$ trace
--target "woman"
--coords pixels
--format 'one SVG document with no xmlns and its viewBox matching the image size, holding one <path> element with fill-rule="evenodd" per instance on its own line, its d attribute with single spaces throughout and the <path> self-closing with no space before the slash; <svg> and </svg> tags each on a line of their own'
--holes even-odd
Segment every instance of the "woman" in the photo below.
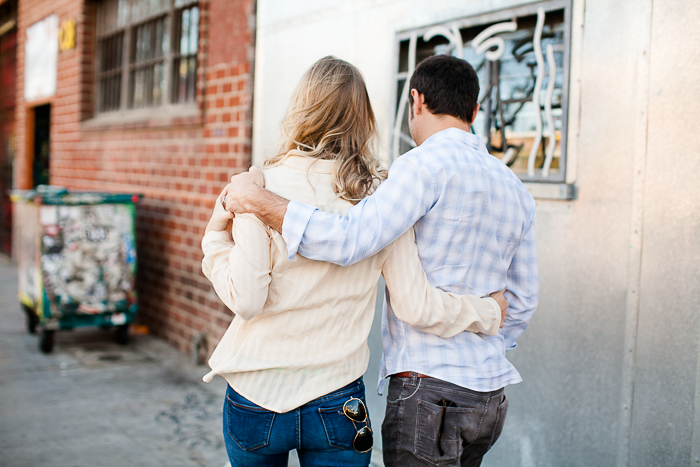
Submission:
<svg viewBox="0 0 700 467">
<path fill-rule="evenodd" d="M 430 287 L 419 261 L 412 229 L 393 244 L 372 257 L 347 268 L 297 257 L 289 262 L 283 237 L 250 214 L 237 215 L 231 222 L 231 235 L 225 229 L 232 215 L 222 208 L 220 195 L 203 241 L 203 270 L 221 299 L 236 315 L 209 361 L 212 371 L 203 378 L 208 382 L 218 373 L 229 382 L 224 409 L 224 437 L 232 466 L 286 466 L 289 451 L 296 448 L 302 465 L 368 466 L 370 462 L 371 428 L 366 414 L 363 379 L 369 360 L 367 340 L 373 320 L 378 278 L 384 275 L 396 316 L 417 328 L 447 338 L 465 330 L 496 334 L 502 313 L 494 299 L 452 295 Z M 369 195 L 385 176 L 370 149 L 376 134 L 376 124 L 362 76 L 354 66 L 332 57 L 325 57 L 312 66 L 299 83 L 282 126 L 285 139 L 280 154 L 265 163 L 266 188 L 286 198 L 312 204 L 326 211 L 343 214 L 356 202 Z"/>
</svg>

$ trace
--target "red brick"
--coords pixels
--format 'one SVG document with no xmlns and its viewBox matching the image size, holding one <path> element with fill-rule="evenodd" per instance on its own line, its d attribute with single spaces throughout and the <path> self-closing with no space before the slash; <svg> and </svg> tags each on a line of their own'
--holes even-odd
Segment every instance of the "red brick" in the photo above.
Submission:
<svg viewBox="0 0 700 467">
<path fill-rule="evenodd" d="M 195 333 L 206 332 L 213 343 L 223 334 L 231 319 L 231 314 L 218 300 L 201 272 L 200 240 L 216 196 L 227 182 L 234 168 L 249 166 L 252 129 L 249 116 L 251 111 L 252 67 L 245 57 L 252 57 L 254 31 L 247 29 L 254 11 L 255 0 L 202 0 L 197 104 L 202 114 L 195 118 L 178 117 L 134 123 L 120 122 L 97 129 L 89 127 L 94 114 L 95 86 L 96 19 L 98 3 L 87 0 L 20 0 L 17 31 L 16 138 L 15 176 L 17 187 L 26 188 L 26 175 L 32 172 L 27 155 L 27 115 L 34 103 L 24 103 L 23 95 L 24 45 L 28 26 L 52 14 L 57 14 L 60 20 L 75 18 L 77 22 L 76 49 L 58 54 L 56 94 L 48 101 L 52 106 L 51 151 L 51 181 L 70 188 L 143 193 L 145 197 L 138 207 L 137 236 L 139 265 L 137 282 L 140 302 L 139 320 L 149 326 L 151 331 L 183 351 L 187 350 Z"/>
</svg>

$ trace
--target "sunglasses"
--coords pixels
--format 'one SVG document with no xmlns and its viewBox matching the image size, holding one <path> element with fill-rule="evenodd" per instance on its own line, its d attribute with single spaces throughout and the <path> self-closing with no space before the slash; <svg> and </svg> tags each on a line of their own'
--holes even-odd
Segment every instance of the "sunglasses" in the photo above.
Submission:
<svg viewBox="0 0 700 467">
<path fill-rule="evenodd" d="M 356 433 L 353 443 L 353 447 L 357 452 L 362 453 L 370 451 L 373 446 L 373 436 L 368 424 L 358 430 L 354 423 L 368 423 L 367 410 L 362 400 L 355 398 L 350 398 L 343 406 L 343 414 L 353 423 Z"/>
<path fill-rule="evenodd" d="M 444 452 L 441 445 L 441 437 L 443 433 L 444 429 L 444 425 L 445 419 L 446 408 L 453 407 L 456 405 L 453 402 L 442 399 L 440 402 L 442 407 L 442 411 L 439 428 L 437 439 L 438 448 L 440 456 L 444 456 Z"/>
</svg>

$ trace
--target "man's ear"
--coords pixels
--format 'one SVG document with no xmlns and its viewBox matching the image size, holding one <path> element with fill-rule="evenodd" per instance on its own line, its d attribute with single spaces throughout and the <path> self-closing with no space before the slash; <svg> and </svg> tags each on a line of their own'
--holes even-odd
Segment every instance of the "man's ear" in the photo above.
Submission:
<svg viewBox="0 0 700 467">
<path fill-rule="evenodd" d="M 410 91 L 413 101 L 412 107 L 416 115 L 420 115 L 424 106 L 425 106 L 424 101 L 424 95 L 420 93 L 414 88 Z"/>
<path fill-rule="evenodd" d="M 481 104 L 477 103 L 471 119 L 470 125 L 472 125 L 477 117 L 478 113 L 480 109 L 480 105 Z"/>
</svg>

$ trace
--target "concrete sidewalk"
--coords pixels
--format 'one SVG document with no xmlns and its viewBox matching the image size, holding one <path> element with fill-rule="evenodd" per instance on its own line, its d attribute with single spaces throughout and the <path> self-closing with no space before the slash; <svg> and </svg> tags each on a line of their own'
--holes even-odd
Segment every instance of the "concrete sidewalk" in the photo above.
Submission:
<svg viewBox="0 0 700 467">
<path fill-rule="evenodd" d="M 126 347 L 115 344 L 111 332 L 95 329 L 57 332 L 53 354 L 45 355 L 38 350 L 38 336 L 27 334 L 24 317 L 17 302 L 15 268 L 0 256 L 0 466 L 37 467 L 209 466 L 216 467 L 228 466 L 221 427 L 225 380 L 218 378 L 208 385 L 200 381 L 207 368 L 193 365 L 186 356 L 152 336 L 135 336 Z"/>
<path fill-rule="evenodd" d="M 40 352 L 38 335 L 28 334 L 16 291 L 17 284 L 15 267 L 0 255 L 0 467 L 224 467 L 229 466 L 225 450 L 221 425 L 226 382 L 219 376 L 207 385 L 201 379 L 209 367 L 194 365 L 187 356 L 153 336 L 132 336 L 127 346 L 115 344 L 112 332 L 93 328 L 57 332 L 53 353 L 46 355 Z M 381 451 L 377 448 L 372 456 L 372 467 L 382 466 Z M 291 452 L 289 466 L 299 466 L 296 452 Z"/>
</svg>

